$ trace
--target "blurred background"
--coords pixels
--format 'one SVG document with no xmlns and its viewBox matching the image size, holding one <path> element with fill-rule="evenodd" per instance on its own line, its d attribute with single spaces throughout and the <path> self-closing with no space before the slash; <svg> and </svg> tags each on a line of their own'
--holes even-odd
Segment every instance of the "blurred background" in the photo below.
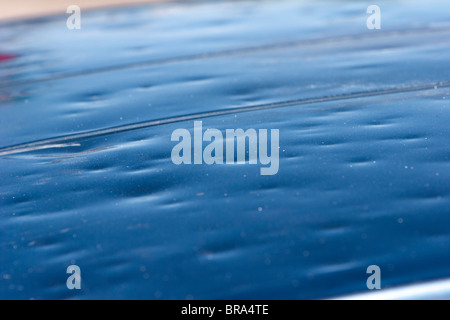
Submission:
<svg viewBox="0 0 450 320">
<path fill-rule="evenodd" d="M 25 18 L 38 17 L 51 14 L 59 14 L 64 13 L 69 5 L 78 5 L 82 10 L 87 9 L 100 8 L 106 6 L 111 6 L 132 5 L 156 2 L 169 2 L 172 0 L 75 0 L 42 0 L 38 1 L 34 0 L 16 0 L 14 1 L 3 1 L 0 5 L 0 19 L 5 20 L 9 20 L 21 18 Z"/>
</svg>

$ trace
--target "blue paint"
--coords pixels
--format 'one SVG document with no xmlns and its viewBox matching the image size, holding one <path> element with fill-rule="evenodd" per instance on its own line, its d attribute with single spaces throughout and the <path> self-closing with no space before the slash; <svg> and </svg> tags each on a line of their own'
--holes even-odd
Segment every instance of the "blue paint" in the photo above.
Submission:
<svg viewBox="0 0 450 320">
<path fill-rule="evenodd" d="M 306 3 L 298 1 L 183 3 L 83 12 L 82 30 L 72 31 L 65 29 L 65 15 L 8 24 L 1 35 L 2 51 L 18 57 L 0 63 L 0 154 L 8 147 L 48 139 L 57 139 L 51 147 L 0 155 L 0 298 L 38 298 L 238 299 L 323 298 L 366 292 L 367 266 L 378 265 L 382 271 L 382 288 L 450 277 L 450 147 L 450 88 L 438 84 L 449 81 L 450 7 L 444 1 L 396 3 L 379 1 L 382 12 L 382 30 L 366 30 L 366 2 Z M 287 106 L 201 117 L 204 128 L 280 129 L 280 169 L 275 176 L 260 176 L 258 165 L 210 165 L 175 166 L 171 160 L 171 133 L 178 128 L 188 128 L 193 135 L 193 119 L 100 135 L 76 135 L 143 122 L 239 108 L 249 108 L 299 100 Z M 68 290 L 66 268 L 75 264 L 82 269 L 82 290 Z M 347 95 L 347 99 L 319 99 L 337 95 Z M 375 94 L 381 90 L 392 90 L 396 93 Z M 424 85 L 424 90 L 409 90 Z"/>
</svg>

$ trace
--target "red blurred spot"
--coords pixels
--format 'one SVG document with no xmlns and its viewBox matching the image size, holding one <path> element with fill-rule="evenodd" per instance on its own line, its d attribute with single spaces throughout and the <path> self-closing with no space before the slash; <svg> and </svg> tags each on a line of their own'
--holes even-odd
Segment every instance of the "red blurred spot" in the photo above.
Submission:
<svg viewBox="0 0 450 320">
<path fill-rule="evenodd" d="M 0 54 L 0 62 L 3 61 L 10 60 L 15 58 L 15 56 L 6 54 Z"/>
</svg>

